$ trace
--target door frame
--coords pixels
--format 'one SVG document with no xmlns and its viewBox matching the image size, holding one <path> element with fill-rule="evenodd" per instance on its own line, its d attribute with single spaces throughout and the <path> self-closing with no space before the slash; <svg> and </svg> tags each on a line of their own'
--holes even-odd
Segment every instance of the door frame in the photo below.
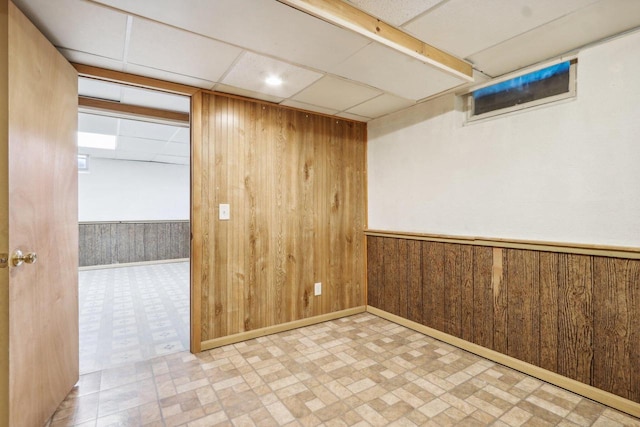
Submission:
<svg viewBox="0 0 640 427">
<path fill-rule="evenodd" d="M 194 208 L 193 181 L 194 172 L 193 155 L 194 138 L 199 138 L 194 128 L 194 111 L 197 104 L 193 100 L 202 89 L 195 87 L 161 80 L 118 71 L 75 63 L 71 63 L 78 73 L 78 77 L 82 77 L 130 86 L 190 97 L 190 112 L 189 116 L 190 132 L 190 167 L 191 171 L 190 180 L 190 248 L 189 258 L 190 262 L 190 351 L 195 354 L 201 351 L 200 327 L 200 301 L 201 295 L 198 286 L 199 281 L 193 281 L 194 246 L 193 241 L 193 212 Z M 134 115 L 145 114 L 144 107 L 127 106 L 118 110 L 122 113 L 126 112 Z M 90 101 L 82 97 L 79 105 L 82 106 L 83 102 L 98 102 L 91 107 L 109 109 L 109 102 Z M 170 120 L 174 117 L 169 116 L 165 118 Z"/>
</svg>

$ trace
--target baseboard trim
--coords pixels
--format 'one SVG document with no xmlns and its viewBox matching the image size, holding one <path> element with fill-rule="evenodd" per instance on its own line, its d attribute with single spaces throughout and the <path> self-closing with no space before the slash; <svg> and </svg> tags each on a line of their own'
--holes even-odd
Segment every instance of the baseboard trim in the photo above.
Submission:
<svg viewBox="0 0 640 427">
<path fill-rule="evenodd" d="M 532 376 L 608 406 L 624 412 L 636 417 L 640 417 L 640 404 L 619 396 L 563 376 L 553 372 L 489 349 L 459 338 L 390 313 L 371 306 L 366 306 L 367 312 L 416 331 L 464 350 Z"/>
<path fill-rule="evenodd" d="M 178 259 L 157 260 L 151 261 L 134 262 L 128 263 L 123 263 L 103 265 L 87 266 L 83 266 L 79 267 L 79 271 L 83 271 L 101 269 L 105 269 L 126 267 L 130 267 L 161 264 L 171 263 L 186 262 L 190 261 L 190 258 L 180 258 Z"/>
<path fill-rule="evenodd" d="M 249 331 L 209 340 L 201 342 L 201 351 L 208 350 L 219 347 L 269 335 L 316 324 L 349 316 L 362 313 L 366 311 L 366 305 L 334 312 L 312 317 L 284 323 L 254 330 Z"/>
</svg>

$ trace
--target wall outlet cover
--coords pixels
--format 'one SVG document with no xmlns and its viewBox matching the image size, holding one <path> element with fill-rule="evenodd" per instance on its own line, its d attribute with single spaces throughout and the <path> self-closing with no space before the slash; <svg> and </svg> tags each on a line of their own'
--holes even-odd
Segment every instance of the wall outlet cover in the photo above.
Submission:
<svg viewBox="0 0 640 427">
<path fill-rule="evenodd" d="M 314 295 L 317 296 L 321 295 L 322 291 L 322 283 L 318 282 L 319 283 L 315 283 L 314 288 Z"/>
</svg>

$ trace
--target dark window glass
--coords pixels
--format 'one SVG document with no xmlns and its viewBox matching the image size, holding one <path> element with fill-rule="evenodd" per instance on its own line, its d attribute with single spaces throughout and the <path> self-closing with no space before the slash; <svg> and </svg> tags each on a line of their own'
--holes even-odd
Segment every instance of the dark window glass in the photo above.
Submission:
<svg viewBox="0 0 640 427">
<path fill-rule="evenodd" d="M 489 112 L 514 106 L 569 92 L 570 88 L 570 61 L 567 61 L 502 82 L 476 90 L 472 93 L 474 105 L 473 110 L 474 116 Z"/>
</svg>

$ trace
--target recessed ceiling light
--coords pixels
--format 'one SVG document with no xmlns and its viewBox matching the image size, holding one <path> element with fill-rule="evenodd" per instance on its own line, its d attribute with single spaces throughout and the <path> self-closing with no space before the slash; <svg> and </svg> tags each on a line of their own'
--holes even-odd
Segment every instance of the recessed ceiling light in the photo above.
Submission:
<svg viewBox="0 0 640 427">
<path fill-rule="evenodd" d="M 265 82 L 269 85 L 274 86 L 278 86 L 282 84 L 284 82 L 283 81 L 280 77 L 273 75 L 271 75 L 265 79 Z"/>
<path fill-rule="evenodd" d="M 115 135 L 109 135 L 93 133 L 83 132 L 78 132 L 78 147 L 93 148 L 115 150 L 117 141 Z"/>
</svg>

